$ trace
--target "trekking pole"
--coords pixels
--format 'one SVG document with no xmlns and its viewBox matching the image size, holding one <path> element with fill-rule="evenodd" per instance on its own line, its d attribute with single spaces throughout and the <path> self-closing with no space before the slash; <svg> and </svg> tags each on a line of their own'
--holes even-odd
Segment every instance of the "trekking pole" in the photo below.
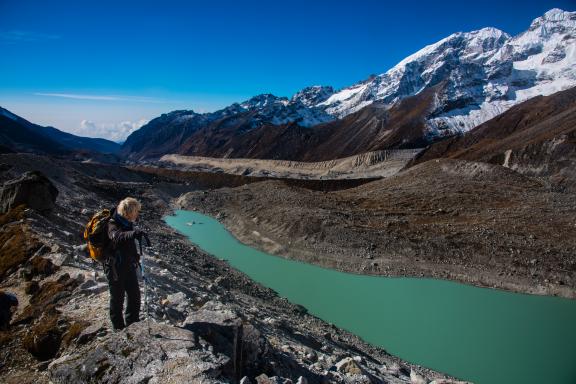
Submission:
<svg viewBox="0 0 576 384">
<path fill-rule="evenodd" d="M 148 306 L 147 289 L 147 278 L 145 274 L 144 265 L 144 256 L 142 244 L 142 239 L 139 240 L 140 254 L 140 265 L 141 273 L 143 281 L 144 289 L 144 303 L 146 320 L 147 324 L 148 333 L 150 336 L 150 323 Z M 147 235 L 144 236 L 147 242 L 147 246 L 150 246 L 150 242 Z"/>
</svg>

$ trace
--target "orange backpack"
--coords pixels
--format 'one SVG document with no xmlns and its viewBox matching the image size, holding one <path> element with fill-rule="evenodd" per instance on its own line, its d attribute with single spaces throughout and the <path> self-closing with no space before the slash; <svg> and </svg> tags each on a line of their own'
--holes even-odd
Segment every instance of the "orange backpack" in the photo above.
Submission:
<svg viewBox="0 0 576 384">
<path fill-rule="evenodd" d="M 109 240 L 107 227 L 111 216 L 111 211 L 107 209 L 103 209 L 95 214 L 86 225 L 84 233 L 84 238 L 87 242 L 89 253 L 91 258 L 99 262 L 104 262 L 107 256 L 105 250 L 109 244 L 110 240 Z"/>
</svg>

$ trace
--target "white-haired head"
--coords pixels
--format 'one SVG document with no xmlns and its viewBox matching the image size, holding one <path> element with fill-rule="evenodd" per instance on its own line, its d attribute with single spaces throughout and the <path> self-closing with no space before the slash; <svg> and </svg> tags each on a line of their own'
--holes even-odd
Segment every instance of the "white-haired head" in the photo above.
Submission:
<svg viewBox="0 0 576 384">
<path fill-rule="evenodd" d="M 136 199 L 131 197 L 127 197 L 120 202 L 117 207 L 117 211 L 120 215 L 124 217 L 130 221 L 135 221 L 141 209 L 141 203 Z"/>
</svg>

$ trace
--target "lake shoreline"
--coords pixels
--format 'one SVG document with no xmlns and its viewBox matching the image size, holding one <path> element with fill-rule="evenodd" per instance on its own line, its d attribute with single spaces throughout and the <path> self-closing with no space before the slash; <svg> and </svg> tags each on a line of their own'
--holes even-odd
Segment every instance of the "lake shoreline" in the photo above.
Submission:
<svg viewBox="0 0 576 384">
<path fill-rule="evenodd" d="M 524 281 L 511 282 L 495 278 L 489 273 L 483 273 L 479 270 L 464 271 L 459 273 L 455 271 L 441 272 L 415 268 L 403 270 L 399 268 L 374 273 L 374 271 L 361 272 L 353 268 L 331 263 L 327 259 L 321 258 L 316 261 L 311 261 L 307 258 L 298 256 L 298 251 L 285 247 L 280 248 L 262 240 L 262 236 L 258 236 L 244 230 L 243 225 L 237 225 L 238 221 L 230 219 L 226 216 L 220 221 L 240 242 L 265 252 L 291 260 L 296 260 L 314 264 L 325 268 L 337 270 L 342 272 L 368 276 L 391 277 L 428 278 L 457 282 L 482 288 L 493 289 L 516 293 L 543 296 L 559 297 L 569 299 L 576 300 L 576 290 L 568 287 L 551 284 L 547 287 L 543 286 L 534 287 Z"/>
<path fill-rule="evenodd" d="M 291 243 L 284 232 L 277 231 L 269 234 L 261 220 L 256 221 L 246 209 L 242 208 L 227 195 L 233 190 L 229 189 L 209 191 L 211 192 L 190 192 L 179 199 L 174 206 L 184 209 L 194 210 L 213 217 L 219 221 L 242 243 L 267 253 L 288 259 L 301 261 L 344 272 L 365 275 L 396 277 L 422 277 L 452 281 L 485 288 L 497 289 L 511 292 L 535 295 L 560 297 L 570 299 L 576 299 L 576 288 L 564 284 L 550 281 L 536 284 L 529 276 L 517 275 L 503 268 L 485 268 L 485 266 L 440 264 L 431 262 L 420 262 L 414 263 L 405 258 L 399 260 L 392 257 L 379 256 L 375 253 L 366 257 L 360 254 L 357 258 L 345 256 L 367 252 L 363 249 L 340 247 L 318 241 L 300 242 Z M 252 187 L 236 187 L 233 191 L 243 192 Z M 285 226 L 286 222 L 280 217 L 277 226 Z M 219 194 L 226 194 L 221 200 Z"/>
<path fill-rule="evenodd" d="M 563 298 L 513 294 L 502 290 L 493 292 L 474 286 L 447 281 L 424 278 L 414 279 L 389 279 L 345 273 L 315 265 L 273 256 L 239 242 L 221 221 L 197 211 L 183 210 L 164 220 L 205 252 L 229 263 L 231 267 L 245 274 L 258 283 L 273 290 L 293 303 L 302 306 L 319 318 L 354 333 L 370 344 L 379 346 L 404 359 L 477 382 L 510 383 L 508 379 L 501 381 L 507 371 L 523 383 L 536 383 L 552 369 L 558 373 L 558 382 L 564 383 L 569 369 L 560 369 L 569 365 L 571 344 L 576 341 L 571 325 L 576 319 L 574 303 Z M 555 353 L 549 356 L 548 367 L 529 372 L 525 366 L 541 365 L 548 346 L 557 346 Z M 456 358 L 451 351 L 458 355 L 465 354 L 472 347 L 476 351 L 464 359 Z M 522 346 L 527 340 L 526 335 L 531 335 L 529 343 L 535 347 L 534 352 Z M 507 362 L 506 356 L 519 356 L 515 363 Z M 423 350 L 414 346 L 427 346 Z"/>
</svg>

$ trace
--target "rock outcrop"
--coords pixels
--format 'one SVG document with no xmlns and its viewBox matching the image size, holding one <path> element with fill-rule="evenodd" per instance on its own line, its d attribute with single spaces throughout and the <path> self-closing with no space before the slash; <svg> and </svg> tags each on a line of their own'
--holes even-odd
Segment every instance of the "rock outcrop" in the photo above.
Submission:
<svg viewBox="0 0 576 384">
<path fill-rule="evenodd" d="M 54 208 L 56 199 L 58 195 L 58 190 L 48 178 L 43 173 L 36 171 L 31 171 L 24 174 L 19 178 L 5 183 L 0 191 L 0 213 L 5 213 L 12 208 L 16 207 L 21 204 L 25 204 L 29 207 L 34 209 L 42 213 L 48 213 Z"/>
<path fill-rule="evenodd" d="M 221 354 L 214 354 L 204 349 L 204 345 L 193 332 L 168 325 L 142 321 L 131 325 L 125 332 L 118 332 L 103 340 L 95 342 L 72 355 L 64 355 L 52 362 L 49 367 L 50 377 L 54 382 L 63 383 L 97 382 L 118 383 L 160 383 L 221 382 L 217 378 L 221 376 L 223 367 L 229 362 L 229 358 Z"/>
</svg>

